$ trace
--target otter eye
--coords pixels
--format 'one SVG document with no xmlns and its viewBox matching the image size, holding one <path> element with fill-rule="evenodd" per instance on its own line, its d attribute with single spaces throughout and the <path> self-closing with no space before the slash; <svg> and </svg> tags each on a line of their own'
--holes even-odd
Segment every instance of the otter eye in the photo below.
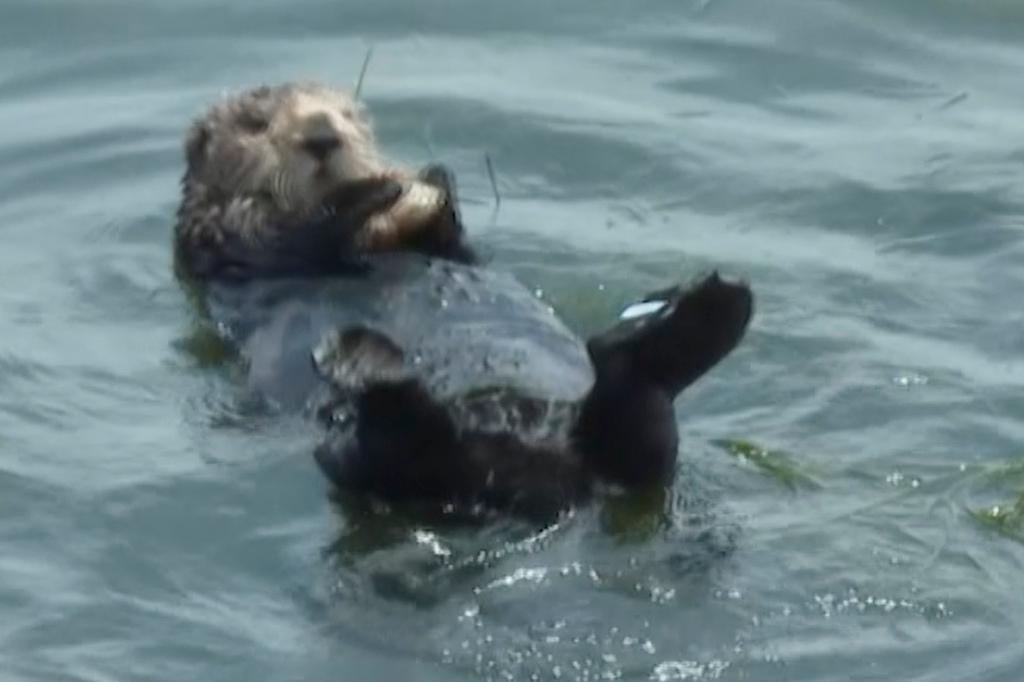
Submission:
<svg viewBox="0 0 1024 682">
<path fill-rule="evenodd" d="M 258 134 L 266 131 L 269 126 L 269 122 L 267 118 L 256 112 L 241 112 L 236 119 L 237 124 L 247 132 L 251 134 Z"/>
</svg>

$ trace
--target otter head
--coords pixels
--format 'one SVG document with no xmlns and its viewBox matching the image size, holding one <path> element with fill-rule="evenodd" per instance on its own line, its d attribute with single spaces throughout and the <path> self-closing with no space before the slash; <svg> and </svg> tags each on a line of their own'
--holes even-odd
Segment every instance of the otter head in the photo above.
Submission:
<svg viewBox="0 0 1024 682">
<path fill-rule="evenodd" d="M 230 197 L 242 196 L 266 198 L 285 213 L 303 213 L 317 208 L 326 195 L 345 181 L 368 177 L 383 172 L 383 164 L 378 155 L 370 122 L 361 105 L 342 92 L 311 83 L 260 88 L 236 95 L 213 107 L 192 126 L 186 140 L 186 182 L 200 183 L 215 192 Z"/>
</svg>

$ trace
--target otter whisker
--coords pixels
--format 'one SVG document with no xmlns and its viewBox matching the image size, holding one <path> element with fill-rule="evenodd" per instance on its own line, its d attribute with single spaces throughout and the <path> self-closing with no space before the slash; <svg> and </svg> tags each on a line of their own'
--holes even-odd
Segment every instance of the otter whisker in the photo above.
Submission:
<svg viewBox="0 0 1024 682">
<path fill-rule="evenodd" d="M 259 177 L 258 167 L 260 163 L 259 159 L 239 154 L 242 158 L 238 159 L 233 163 L 225 166 L 223 173 L 229 186 L 242 187 L 247 187 L 252 189 L 253 179 Z"/>
<path fill-rule="evenodd" d="M 245 180 L 247 175 L 242 165 L 240 164 L 229 169 L 225 169 L 222 174 L 224 178 L 223 182 L 228 186 L 243 188 L 247 186 Z"/>
<path fill-rule="evenodd" d="M 282 168 L 273 174 L 272 179 L 272 184 L 273 192 L 284 210 L 289 211 L 293 209 L 293 192 L 292 185 L 287 169 Z"/>
</svg>

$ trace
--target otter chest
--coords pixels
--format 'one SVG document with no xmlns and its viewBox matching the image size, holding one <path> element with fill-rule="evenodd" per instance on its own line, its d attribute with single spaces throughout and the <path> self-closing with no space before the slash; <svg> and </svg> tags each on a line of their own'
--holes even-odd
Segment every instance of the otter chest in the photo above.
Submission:
<svg viewBox="0 0 1024 682">
<path fill-rule="evenodd" d="M 283 407 L 300 407 L 321 385 L 310 358 L 311 351 L 326 332 L 343 326 L 366 325 L 385 333 L 401 345 L 407 357 L 437 396 L 454 395 L 478 389 L 501 386 L 552 399 L 572 401 L 580 397 L 593 382 L 592 369 L 583 344 L 547 307 L 507 273 L 397 254 L 375 257 L 366 276 L 326 279 L 296 279 L 254 282 L 236 286 L 214 285 L 209 293 L 210 313 L 223 333 L 238 345 L 249 367 L 249 381 L 255 391 Z"/>
</svg>

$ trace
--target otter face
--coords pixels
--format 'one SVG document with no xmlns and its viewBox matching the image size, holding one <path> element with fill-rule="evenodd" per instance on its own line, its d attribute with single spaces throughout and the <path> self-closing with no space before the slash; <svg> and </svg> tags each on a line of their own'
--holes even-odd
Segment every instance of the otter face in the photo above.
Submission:
<svg viewBox="0 0 1024 682">
<path fill-rule="evenodd" d="M 345 93 L 317 85 L 304 84 L 260 88 L 237 95 L 215 106 L 193 125 L 186 143 L 187 170 L 186 181 L 198 182 L 228 196 L 256 196 L 270 199 L 275 206 L 286 213 L 305 213 L 318 207 L 326 195 L 345 181 L 377 175 L 383 172 L 383 164 L 378 155 L 370 123 L 361 106 Z"/>
</svg>

